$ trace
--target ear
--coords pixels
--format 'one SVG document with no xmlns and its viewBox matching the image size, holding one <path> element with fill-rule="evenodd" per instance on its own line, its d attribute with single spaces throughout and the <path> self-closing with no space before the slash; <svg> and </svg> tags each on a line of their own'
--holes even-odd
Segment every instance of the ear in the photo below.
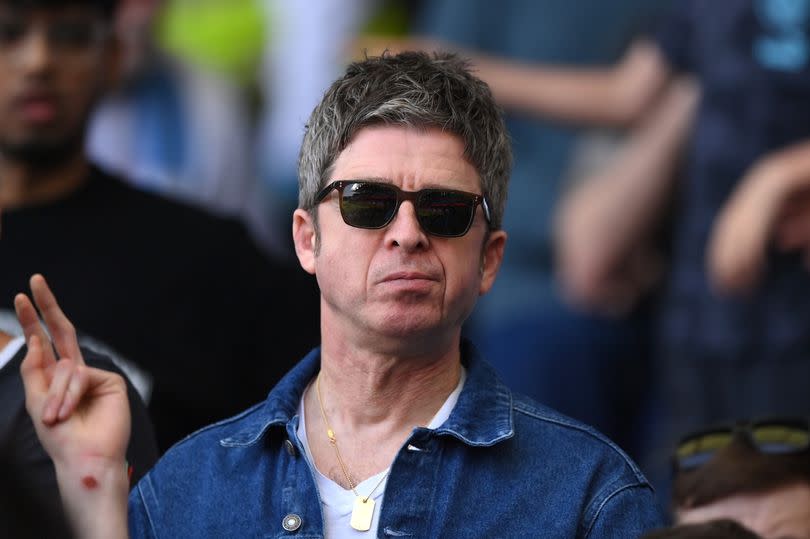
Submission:
<svg viewBox="0 0 810 539">
<path fill-rule="evenodd" d="M 481 279 L 479 289 L 479 295 L 483 295 L 487 293 L 493 285 L 503 258 L 504 249 L 507 237 L 506 231 L 498 230 L 490 233 L 482 250 L 481 267 Z"/>
<path fill-rule="evenodd" d="M 315 274 L 315 264 L 317 240 L 317 236 L 311 214 L 307 211 L 299 208 L 295 210 L 293 216 L 292 231 L 296 254 L 299 260 L 301 267 L 310 274 Z"/>
</svg>

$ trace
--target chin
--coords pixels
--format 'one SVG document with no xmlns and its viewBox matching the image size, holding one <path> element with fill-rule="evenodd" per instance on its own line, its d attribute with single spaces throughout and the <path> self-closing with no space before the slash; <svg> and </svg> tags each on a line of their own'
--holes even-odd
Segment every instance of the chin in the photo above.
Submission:
<svg viewBox="0 0 810 539">
<path fill-rule="evenodd" d="M 70 137 L 63 140 L 42 140 L 31 137 L 27 140 L 18 142 L 0 141 L 0 151 L 8 160 L 40 167 L 47 165 L 56 168 L 71 159 L 82 150 L 83 142 L 81 138 Z"/>
</svg>

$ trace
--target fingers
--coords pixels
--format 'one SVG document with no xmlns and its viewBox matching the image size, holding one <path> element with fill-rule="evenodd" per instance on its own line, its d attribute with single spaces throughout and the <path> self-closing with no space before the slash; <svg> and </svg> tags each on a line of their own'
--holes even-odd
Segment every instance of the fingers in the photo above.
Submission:
<svg viewBox="0 0 810 539">
<path fill-rule="evenodd" d="M 27 352 L 20 369 L 25 391 L 26 404 L 29 414 L 33 417 L 39 417 L 42 410 L 42 404 L 46 398 L 48 391 L 48 378 L 45 371 L 48 362 L 45 357 L 41 339 L 37 335 L 33 335 L 28 341 L 28 347 Z"/>
<path fill-rule="evenodd" d="M 57 362 L 45 402 L 43 406 L 42 419 L 45 424 L 51 424 L 68 418 L 80 401 L 88 385 L 88 379 L 86 371 L 83 365 L 69 358 L 64 358 Z"/>
<path fill-rule="evenodd" d="M 31 290 L 35 301 L 49 330 L 58 354 L 62 357 L 67 357 L 83 363 L 83 359 L 80 350 L 74 326 L 60 308 L 56 299 L 42 275 L 37 274 L 32 277 L 30 281 Z"/>
<path fill-rule="evenodd" d="M 26 341 L 30 343 L 32 337 L 37 337 L 42 348 L 42 358 L 45 367 L 46 366 L 55 362 L 55 357 L 50 346 L 45 346 L 44 343 L 49 343 L 50 339 L 45 330 L 40 323 L 36 310 L 28 297 L 24 294 L 19 294 L 15 297 L 14 304 L 17 317 L 24 334 Z"/>
</svg>

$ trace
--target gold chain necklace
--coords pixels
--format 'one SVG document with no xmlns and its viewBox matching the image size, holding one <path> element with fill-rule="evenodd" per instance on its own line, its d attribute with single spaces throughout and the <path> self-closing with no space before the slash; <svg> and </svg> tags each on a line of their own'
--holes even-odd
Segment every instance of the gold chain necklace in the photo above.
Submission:
<svg viewBox="0 0 810 539">
<path fill-rule="evenodd" d="M 386 472 L 380 480 L 369 493 L 365 498 L 359 494 L 356 489 L 356 485 L 349 474 L 338 447 L 335 435 L 330 425 L 326 415 L 322 400 L 320 386 L 320 372 L 316 379 L 316 393 L 322 417 L 327 430 L 327 435 L 330 441 L 330 445 L 334 448 L 335 454 L 343 474 L 356 498 L 355 499 L 350 522 L 351 527 L 359 531 L 369 531 L 374 516 L 375 502 L 371 498 L 372 495 L 387 477 L 389 472 Z"/>
</svg>

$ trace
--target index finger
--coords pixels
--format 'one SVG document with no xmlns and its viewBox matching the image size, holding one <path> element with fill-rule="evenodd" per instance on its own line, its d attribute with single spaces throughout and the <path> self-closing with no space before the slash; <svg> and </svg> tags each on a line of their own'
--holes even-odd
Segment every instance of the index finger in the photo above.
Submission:
<svg viewBox="0 0 810 539">
<path fill-rule="evenodd" d="M 79 347 L 75 328 L 59 306 L 57 301 L 42 275 L 36 274 L 29 280 L 34 300 L 52 337 L 56 350 L 60 357 L 68 357 L 83 364 L 83 359 Z"/>
<path fill-rule="evenodd" d="M 50 339 L 40 322 L 39 317 L 35 308 L 30 299 L 24 294 L 20 293 L 15 296 L 14 304 L 17 317 L 24 334 L 26 342 L 30 343 L 32 337 L 37 337 L 40 343 L 49 343 Z M 46 366 L 56 361 L 53 350 L 50 346 L 43 345 L 42 360 Z"/>
</svg>

